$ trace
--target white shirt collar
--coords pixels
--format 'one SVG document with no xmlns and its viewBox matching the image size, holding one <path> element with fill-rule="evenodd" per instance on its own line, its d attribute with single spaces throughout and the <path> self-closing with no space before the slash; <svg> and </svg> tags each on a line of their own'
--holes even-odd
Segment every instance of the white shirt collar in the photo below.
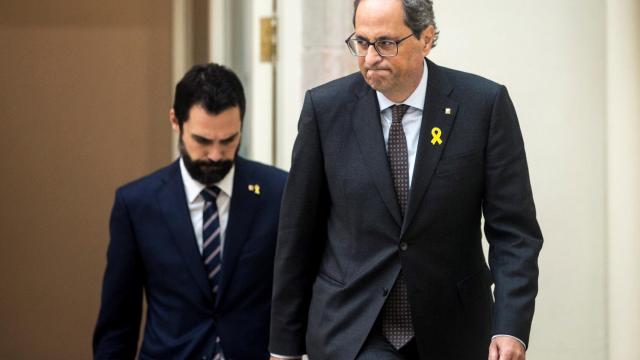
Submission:
<svg viewBox="0 0 640 360">
<path fill-rule="evenodd" d="M 206 186 L 192 178 L 185 166 L 182 156 L 180 159 L 180 169 L 188 203 L 192 203 L 197 200 L 201 192 Z M 235 170 L 235 164 L 234 164 L 227 175 L 215 185 L 230 198 L 232 197 L 233 182 Z"/>
<path fill-rule="evenodd" d="M 414 108 L 418 109 L 422 111 L 424 107 L 425 100 L 428 75 L 428 68 L 425 60 L 423 63 L 423 72 L 422 77 L 420 82 L 416 88 L 410 96 L 402 103 Z M 390 100 L 380 92 L 376 90 L 376 93 L 381 112 L 390 107 L 399 104 Z"/>
</svg>

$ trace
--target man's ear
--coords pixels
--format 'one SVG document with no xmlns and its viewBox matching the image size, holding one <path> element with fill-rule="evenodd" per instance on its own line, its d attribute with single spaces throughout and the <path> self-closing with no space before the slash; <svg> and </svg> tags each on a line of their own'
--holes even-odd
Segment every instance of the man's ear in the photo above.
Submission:
<svg viewBox="0 0 640 360">
<path fill-rule="evenodd" d="M 177 117 L 176 118 L 175 112 L 173 108 L 171 108 L 169 112 L 169 118 L 173 132 L 179 133 L 180 129 Z"/>
<path fill-rule="evenodd" d="M 433 47 L 433 41 L 435 37 L 436 31 L 434 25 L 430 25 L 422 31 L 420 38 L 423 43 L 423 54 L 425 58 L 430 52 Z"/>
</svg>

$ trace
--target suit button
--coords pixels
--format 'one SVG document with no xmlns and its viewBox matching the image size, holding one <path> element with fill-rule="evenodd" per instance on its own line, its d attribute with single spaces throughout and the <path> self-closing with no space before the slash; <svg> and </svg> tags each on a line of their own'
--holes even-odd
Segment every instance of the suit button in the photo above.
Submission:
<svg viewBox="0 0 640 360">
<path fill-rule="evenodd" d="M 207 360 L 207 356 L 202 356 L 201 360 L 202 359 L 203 360 Z"/>
<path fill-rule="evenodd" d="M 388 295 L 389 291 L 387 288 L 383 288 L 383 297 L 386 297 Z"/>
<path fill-rule="evenodd" d="M 406 251 L 408 247 L 408 244 L 405 242 L 401 242 L 400 244 L 400 248 L 402 251 Z"/>
</svg>

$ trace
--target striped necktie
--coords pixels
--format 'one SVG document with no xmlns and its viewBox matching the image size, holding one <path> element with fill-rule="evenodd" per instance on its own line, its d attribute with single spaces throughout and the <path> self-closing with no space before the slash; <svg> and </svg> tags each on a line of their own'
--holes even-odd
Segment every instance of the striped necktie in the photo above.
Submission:
<svg viewBox="0 0 640 360">
<path fill-rule="evenodd" d="M 221 256 L 220 223 L 216 200 L 220 192 L 218 187 L 215 186 L 202 190 L 201 195 L 205 201 L 203 217 L 203 246 L 202 255 L 209 282 L 214 295 L 218 293 L 218 288 L 222 263 Z"/>
<path fill-rule="evenodd" d="M 218 291 L 221 268 L 222 263 L 221 256 L 221 242 L 220 234 L 221 230 L 220 226 L 219 217 L 216 201 L 220 191 L 219 187 L 214 186 L 203 190 L 201 194 L 205 201 L 203 216 L 203 246 L 202 255 L 209 282 L 214 296 L 216 296 Z M 216 335 L 213 360 L 224 360 L 224 358 L 220 342 L 220 338 Z"/>
</svg>

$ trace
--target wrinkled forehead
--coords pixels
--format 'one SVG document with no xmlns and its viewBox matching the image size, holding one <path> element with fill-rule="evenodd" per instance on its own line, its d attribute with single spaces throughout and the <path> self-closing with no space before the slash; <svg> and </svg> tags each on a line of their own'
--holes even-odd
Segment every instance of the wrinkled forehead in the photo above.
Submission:
<svg viewBox="0 0 640 360">
<path fill-rule="evenodd" d="M 411 31 L 406 25 L 404 21 L 404 14 L 401 1 L 397 0 L 365 0 L 360 3 L 355 15 L 354 31 L 356 36 L 370 40 L 386 38 L 392 39 L 405 35 L 406 32 Z"/>
</svg>

